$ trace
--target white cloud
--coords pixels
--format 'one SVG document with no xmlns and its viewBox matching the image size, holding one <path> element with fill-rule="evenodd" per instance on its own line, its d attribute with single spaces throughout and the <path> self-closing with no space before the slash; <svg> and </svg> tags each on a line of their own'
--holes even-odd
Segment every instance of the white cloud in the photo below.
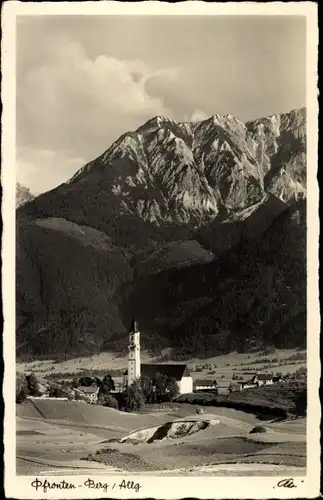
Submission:
<svg viewBox="0 0 323 500">
<path fill-rule="evenodd" d="M 194 122 L 206 120 L 211 115 L 209 115 L 204 112 L 200 110 L 195 110 L 192 114 L 189 120 L 190 121 Z"/>
<path fill-rule="evenodd" d="M 52 186 L 53 182 L 57 184 L 69 178 L 71 167 L 66 161 L 73 162 L 75 158 L 82 156 L 87 162 L 103 152 L 124 132 L 135 129 L 148 119 L 155 115 L 172 116 L 172 110 L 165 108 L 161 97 L 150 95 L 145 88 L 146 81 L 151 77 L 174 78 L 175 74 L 173 70 L 163 69 L 158 70 L 150 68 L 141 60 L 121 61 L 107 55 L 100 55 L 93 60 L 88 58 L 81 44 L 57 39 L 56 44 L 49 44 L 40 64 L 39 60 L 17 81 L 17 145 L 21 147 L 18 164 L 20 173 L 26 180 L 25 184 L 32 189 L 31 181 L 26 178 L 41 167 L 45 187 Z M 44 162 L 42 168 L 39 163 L 43 150 L 51 151 L 54 156 L 62 162 L 59 167 L 53 168 L 52 160 Z M 28 145 L 27 149 L 21 146 Z M 24 156 L 27 150 L 29 155 Z"/>
</svg>

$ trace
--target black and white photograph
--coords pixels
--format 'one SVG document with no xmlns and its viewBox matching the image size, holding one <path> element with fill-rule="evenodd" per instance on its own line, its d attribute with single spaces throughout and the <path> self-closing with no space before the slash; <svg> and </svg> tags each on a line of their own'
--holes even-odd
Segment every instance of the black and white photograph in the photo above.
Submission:
<svg viewBox="0 0 323 500">
<path fill-rule="evenodd" d="M 7 2 L 3 20 L 4 126 L 3 189 L 3 250 L 4 344 L 6 416 L 7 489 L 17 498 L 144 498 L 210 497 L 209 483 L 214 498 L 230 497 L 235 498 L 294 498 L 319 495 L 319 362 L 317 127 L 317 14 L 314 2 L 215 4 L 184 2 L 180 4 L 106 2 L 77 4 Z"/>
</svg>

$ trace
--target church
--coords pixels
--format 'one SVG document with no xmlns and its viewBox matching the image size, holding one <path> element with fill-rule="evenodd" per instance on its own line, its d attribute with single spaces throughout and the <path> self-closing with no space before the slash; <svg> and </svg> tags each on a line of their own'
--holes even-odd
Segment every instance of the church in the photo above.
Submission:
<svg viewBox="0 0 323 500">
<path fill-rule="evenodd" d="M 141 364 L 140 351 L 140 331 L 139 333 L 137 322 L 133 319 L 129 335 L 129 340 L 128 369 L 124 373 L 124 385 L 129 386 L 143 375 L 148 377 L 153 380 L 156 378 L 157 373 L 163 374 L 176 380 L 180 394 L 189 393 L 193 392 L 193 380 L 186 364 Z"/>
</svg>

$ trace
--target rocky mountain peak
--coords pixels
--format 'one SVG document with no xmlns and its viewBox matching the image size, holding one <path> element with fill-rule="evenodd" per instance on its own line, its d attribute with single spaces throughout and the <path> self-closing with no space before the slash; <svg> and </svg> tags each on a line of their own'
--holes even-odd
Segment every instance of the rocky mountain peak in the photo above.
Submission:
<svg viewBox="0 0 323 500">
<path fill-rule="evenodd" d="M 81 187 L 83 192 L 86 185 L 105 192 L 105 198 L 120 214 L 140 217 L 144 221 L 152 222 L 157 225 L 165 222 L 186 225 L 200 226 L 215 218 L 221 206 L 231 213 L 240 212 L 262 201 L 267 194 L 272 193 L 286 203 L 306 196 L 306 111 L 302 109 L 282 114 L 276 114 L 244 123 L 230 114 L 224 115 L 215 114 L 205 120 L 194 123 L 177 122 L 164 116 L 153 117 L 135 131 L 126 132 L 99 157 L 86 165 L 67 183 L 69 189 L 78 192 Z"/>
</svg>

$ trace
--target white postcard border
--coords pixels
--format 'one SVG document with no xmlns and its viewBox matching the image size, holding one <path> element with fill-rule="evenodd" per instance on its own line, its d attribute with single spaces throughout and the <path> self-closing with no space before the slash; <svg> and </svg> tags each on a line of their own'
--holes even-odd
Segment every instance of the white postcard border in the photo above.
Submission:
<svg viewBox="0 0 323 500">
<path fill-rule="evenodd" d="M 5 406 L 4 433 L 5 459 L 5 492 L 8 497 L 23 499 L 50 498 L 149 498 L 171 499 L 189 497 L 210 499 L 221 498 L 314 498 L 319 495 L 320 464 L 319 431 L 321 410 L 318 394 L 320 375 L 319 342 L 320 323 L 318 281 L 318 241 L 319 233 L 317 169 L 318 106 L 317 99 L 317 62 L 318 42 L 317 5 L 313 2 L 275 2 L 263 3 L 251 2 L 223 3 L 185 2 L 170 4 L 152 1 L 139 3 L 106 1 L 79 3 L 75 2 L 23 3 L 14 1 L 4 3 L 2 13 L 2 102 L 3 106 L 2 125 L 2 182 L 3 192 L 2 207 L 3 229 L 2 260 L 4 335 L 3 347 L 5 368 L 3 390 Z M 48 481 L 57 483 L 62 479 L 76 485 L 75 489 L 49 490 L 44 494 L 42 489 L 36 490 L 31 483 L 37 478 L 33 476 L 17 476 L 15 469 L 16 454 L 15 421 L 15 272 L 15 95 L 15 48 L 16 16 L 53 15 L 60 15 L 276 15 L 305 15 L 307 19 L 307 84 L 308 190 L 307 206 L 308 228 L 308 336 L 307 340 L 308 374 L 307 468 L 307 476 L 295 479 L 296 488 L 278 488 L 277 483 L 285 474 L 275 477 L 184 477 L 167 477 L 132 474 L 124 476 L 92 476 L 93 481 L 107 482 L 110 486 L 105 492 L 80 486 L 89 478 L 84 476 L 48 476 Z M 142 485 L 138 492 L 133 489 L 121 489 L 117 486 L 122 479 Z"/>
</svg>

